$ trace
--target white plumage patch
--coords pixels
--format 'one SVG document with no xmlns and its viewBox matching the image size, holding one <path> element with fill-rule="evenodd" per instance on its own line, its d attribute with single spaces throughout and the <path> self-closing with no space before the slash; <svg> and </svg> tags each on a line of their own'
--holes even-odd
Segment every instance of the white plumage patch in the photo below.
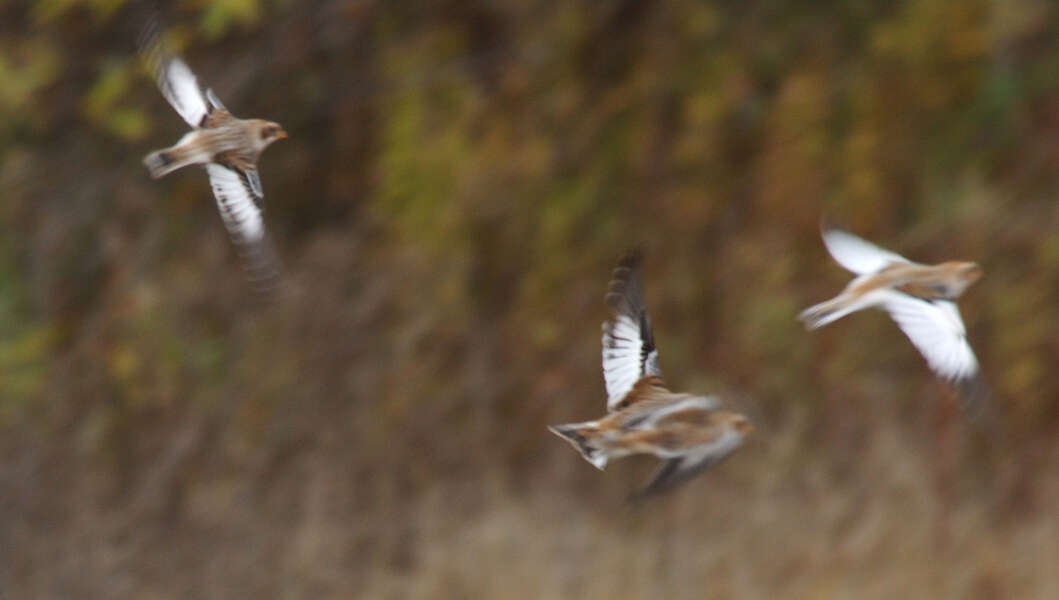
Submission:
<svg viewBox="0 0 1059 600">
<path fill-rule="evenodd" d="M 910 262 L 902 256 L 881 248 L 847 232 L 837 229 L 830 229 L 822 232 L 822 238 L 830 254 L 841 266 L 854 273 L 860 275 L 875 273 L 887 266 L 894 263 L 906 263 Z"/>
<path fill-rule="evenodd" d="M 605 384 L 608 396 L 607 407 L 612 411 L 628 393 L 639 379 L 646 375 L 661 375 L 658 365 L 658 351 L 650 347 L 643 336 L 639 325 L 626 315 L 619 315 L 612 321 L 604 323 L 602 341 L 602 362 Z"/>
<path fill-rule="evenodd" d="M 260 198 L 255 198 L 243 178 L 238 172 L 215 163 L 205 164 L 221 216 L 226 227 L 237 243 L 245 245 L 255 243 L 264 237 L 264 228 L 262 214 L 257 204 Z"/>
<path fill-rule="evenodd" d="M 966 339 L 966 330 L 956 304 L 947 300 L 925 300 L 887 289 L 881 304 L 927 361 L 931 369 L 944 378 L 950 380 L 961 380 L 971 378 L 977 373 L 978 365 L 976 358 Z"/>
<path fill-rule="evenodd" d="M 926 360 L 930 368 L 939 376 L 950 381 L 967 380 L 976 376 L 978 369 L 977 360 L 966 338 L 966 331 L 956 304 L 950 300 L 922 298 L 887 286 L 858 295 L 852 292 L 845 292 L 834 299 L 806 309 L 800 316 L 811 329 L 822 326 L 852 312 L 870 307 L 879 307 L 887 312 Z M 910 264 L 907 259 L 839 229 L 822 231 L 822 237 L 829 252 L 840 265 L 860 276 L 847 289 L 870 286 L 874 274 L 895 263 Z"/>
<path fill-rule="evenodd" d="M 200 127 L 204 118 L 210 111 L 206 96 L 199 85 L 195 76 L 184 62 L 178 58 L 168 57 L 163 64 L 159 66 L 157 77 L 159 87 L 166 99 L 184 120 L 192 127 Z"/>
</svg>

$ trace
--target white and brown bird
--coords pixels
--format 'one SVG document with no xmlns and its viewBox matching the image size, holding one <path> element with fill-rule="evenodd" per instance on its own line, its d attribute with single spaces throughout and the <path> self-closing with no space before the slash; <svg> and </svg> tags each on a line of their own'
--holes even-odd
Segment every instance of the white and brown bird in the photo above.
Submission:
<svg viewBox="0 0 1059 600">
<path fill-rule="evenodd" d="M 807 308 L 799 316 L 809 329 L 819 328 L 855 311 L 876 307 L 887 312 L 924 357 L 932 370 L 943 379 L 964 386 L 976 381 L 979 369 L 977 360 L 967 340 L 966 330 L 954 300 L 982 276 L 982 270 L 974 262 L 952 261 L 930 266 L 914 263 L 897 254 L 883 249 L 840 229 L 824 226 L 822 230 L 822 237 L 828 251 L 840 265 L 857 275 L 837 297 Z"/>
<path fill-rule="evenodd" d="M 640 497 L 663 491 L 689 479 L 725 458 L 741 445 L 753 428 L 743 415 L 721 409 L 720 401 L 715 397 L 671 392 L 665 385 L 658 364 L 658 359 L 640 281 L 641 252 L 633 250 L 621 260 L 609 285 L 606 301 L 614 313 L 614 319 L 603 323 L 602 350 L 603 372 L 607 394 L 607 415 L 597 420 L 553 426 L 549 429 L 572 444 L 586 460 L 601 470 L 612 460 L 635 454 L 650 454 L 666 460 L 639 493 Z"/>
<path fill-rule="evenodd" d="M 158 178 L 187 165 L 204 164 L 225 226 L 246 261 L 249 276 L 256 284 L 266 284 L 278 275 L 278 264 L 266 234 L 262 213 L 263 190 L 257 168 L 257 161 L 262 151 L 275 141 L 285 138 L 287 134 L 279 124 L 261 119 L 240 119 L 233 116 L 209 88 L 203 88 L 186 64 L 168 51 L 157 32 L 150 31 L 141 46 L 144 58 L 154 75 L 159 89 L 168 102 L 192 129 L 174 145 L 148 154 L 143 161 L 153 178 Z"/>
</svg>

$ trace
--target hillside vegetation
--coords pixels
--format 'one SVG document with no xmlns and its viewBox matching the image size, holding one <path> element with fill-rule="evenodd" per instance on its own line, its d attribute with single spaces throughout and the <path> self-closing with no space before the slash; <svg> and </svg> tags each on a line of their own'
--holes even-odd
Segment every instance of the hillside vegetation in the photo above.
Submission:
<svg viewBox="0 0 1059 600">
<path fill-rule="evenodd" d="M 140 161 L 147 152 L 174 143 L 186 130 L 136 59 L 136 40 L 155 7 L 121 0 L 0 1 L 0 598 L 1058 598 L 1059 572 L 1059 11 L 1043 0 L 765 2 L 253 0 L 179 0 L 156 14 L 189 64 L 237 116 L 276 119 L 290 135 L 261 157 L 267 223 L 284 264 L 284 286 L 270 302 L 255 298 L 219 217 L 204 173 L 195 167 L 152 181 Z M 599 324 L 609 315 L 602 297 L 616 259 L 635 244 L 646 248 L 645 285 L 663 370 L 674 389 L 717 393 L 758 426 L 754 439 L 722 465 L 667 496 L 632 508 L 624 500 L 654 468 L 652 459 L 621 460 L 602 474 L 546 430 L 547 424 L 592 418 L 604 410 Z M 986 416 L 968 416 L 896 326 L 881 312 L 860 313 L 807 333 L 795 315 L 840 290 L 849 277 L 826 253 L 818 233 L 824 214 L 866 238 L 917 261 L 974 260 L 986 274 L 959 302 L 994 402 Z"/>
</svg>

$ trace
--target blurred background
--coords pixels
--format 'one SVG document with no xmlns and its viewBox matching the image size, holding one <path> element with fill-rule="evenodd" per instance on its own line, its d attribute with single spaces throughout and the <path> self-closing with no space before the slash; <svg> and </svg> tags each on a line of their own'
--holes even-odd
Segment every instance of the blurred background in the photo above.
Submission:
<svg viewBox="0 0 1059 600">
<path fill-rule="evenodd" d="M 894 598 L 1059 598 L 1059 143 L 1059 9 L 1046 0 L 726 2 L 569 1 L 191 0 L 153 5 L 119 0 L 0 0 L 0 596 L 7 598 Z M 545 429 L 545 424 L 593 418 L 604 410 L 598 325 L 609 315 L 602 299 L 615 260 L 636 243 L 646 247 L 645 285 L 664 372 L 674 389 L 718 393 L 757 424 L 757 436 L 724 464 L 668 495 L 634 508 L 624 502 L 655 466 L 649 457 L 620 461 L 601 474 Z M 261 158 L 267 222 L 285 266 L 285 287 L 270 303 L 255 301 L 201 170 L 190 168 L 153 182 L 140 162 L 145 152 L 174 143 L 187 130 L 135 58 L 136 38 L 155 10 L 193 70 L 238 116 L 276 119 L 291 134 Z M 817 227 L 825 213 L 866 238 L 920 262 L 977 260 L 987 273 L 960 301 L 972 343 L 995 395 L 990 421 L 969 418 L 894 324 L 880 312 L 861 313 L 809 334 L 795 318 L 800 309 L 834 295 L 850 278 L 824 251 Z"/>
</svg>

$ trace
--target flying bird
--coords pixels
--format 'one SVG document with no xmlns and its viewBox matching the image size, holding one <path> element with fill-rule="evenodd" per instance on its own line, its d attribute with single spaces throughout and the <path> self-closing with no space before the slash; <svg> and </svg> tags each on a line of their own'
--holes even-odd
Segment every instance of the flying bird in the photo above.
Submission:
<svg viewBox="0 0 1059 600">
<path fill-rule="evenodd" d="M 966 387 L 977 379 L 979 368 L 977 360 L 967 340 L 965 327 L 954 300 L 983 275 L 981 268 L 974 262 L 950 261 L 935 265 L 918 264 L 840 229 L 826 226 L 822 230 L 822 237 L 827 250 L 841 266 L 857 275 L 837 297 L 805 309 L 799 316 L 809 330 L 821 327 L 853 312 L 868 308 L 878 308 L 887 312 L 923 356 L 932 370 L 943 379 Z"/>
<path fill-rule="evenodd" d="M 278 263 L 266 234 L 262 213 L 263 190 L 257 168 L 257 161 L 262 151 L 275 141 L 286 138 L 287 134 L 279 124 L 261 119 L 240 119 L 233 116 L 211 89 L 202 87 L 188 66 L 179 58 L 168 52 L 157 33 L 150 29 L 142 45 L 142 53 L 163 96 L 192 129 L 174 145 L 148 154 L 143 161 L 154 179 L 186 166 L 198 164 L 204 165 L 223 221 L 232 239 L 243 255 L 251 280 L 258 284 L 266 284 L 278 277 Z"/>
<path fill-rule="evenodd" d="M 633 250 L 620 260 L 605 299 L 615 316 L 603 324 L 602 359 L 608 414 L 598 420 L 550 426 L 551 431 L 571 443 L 587 461 L 602 470 L 612 460 L 635 454 L 651 454 L 665 461 L 635 497 L 644 497 L 673 487 L 693 477 L 725 458 L 740 446 L 753 427 L 743 415 L 722 409 L 718 397 L 672 392 L 667 388 L 658 365 L 658 355 L 645 305 L 640 279 L 642 253 Z"/>
</svg>

